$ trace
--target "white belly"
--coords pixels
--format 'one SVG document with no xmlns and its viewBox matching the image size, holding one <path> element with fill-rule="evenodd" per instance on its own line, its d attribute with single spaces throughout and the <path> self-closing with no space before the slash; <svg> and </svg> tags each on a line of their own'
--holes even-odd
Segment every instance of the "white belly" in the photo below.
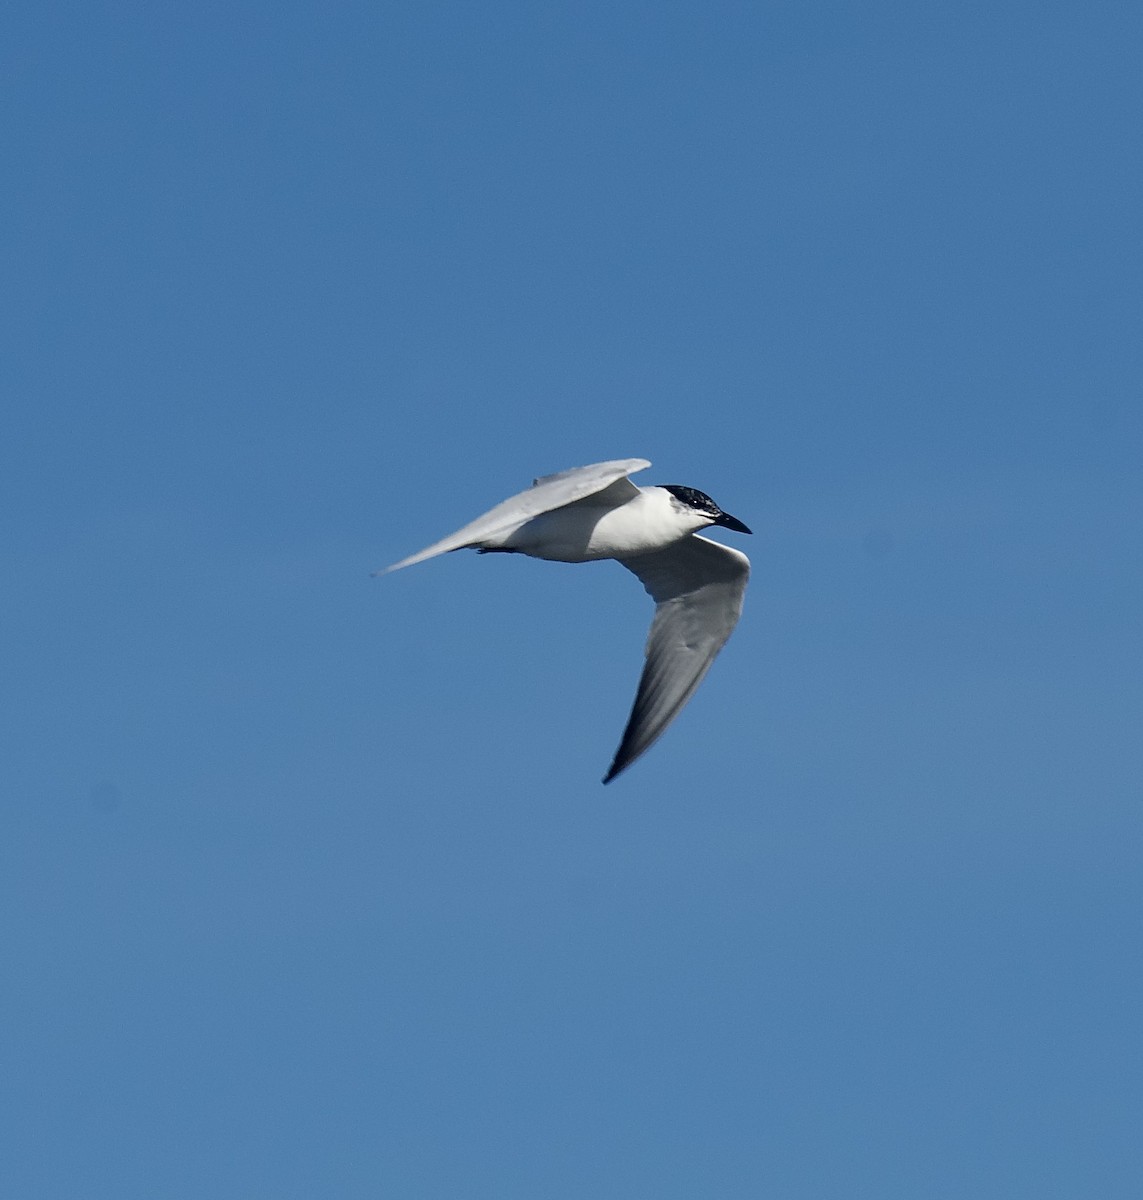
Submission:
<svg viewBox="0 0 1143 1200">
<path fill-rule="evenodd" d="M 689 534 L 660 503 L 649 503 L 647 497 L 642 494 L 619 507 L 598 507 L 578 503 L 534 518 L 504 540 L 503 546 L 534 557 L 556 561 L 577 562 L 609 558 L 626 558 L 660 549 Z"/>
</svg>

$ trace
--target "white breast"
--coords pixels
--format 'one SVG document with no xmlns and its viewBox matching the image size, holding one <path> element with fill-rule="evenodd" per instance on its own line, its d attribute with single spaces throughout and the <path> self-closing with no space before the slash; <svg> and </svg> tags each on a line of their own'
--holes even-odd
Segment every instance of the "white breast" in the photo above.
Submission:
<svg viewBox="0 0 1143 1200">
<path fill-rule="evenodd" d="M 592 505 L 588 499 L 542 515 L 528 522 L 505 540 L 504 546 L 534 557 L 558 561 L 576 562 L 608 558 L 628 558 L 662 549 L 705 524 L 701 517 L 690 519 L 678 509 L 669 493 L 659 487 L 640 489 L 638 495 L 622 505 L 611 507 Z"/>
</svg>

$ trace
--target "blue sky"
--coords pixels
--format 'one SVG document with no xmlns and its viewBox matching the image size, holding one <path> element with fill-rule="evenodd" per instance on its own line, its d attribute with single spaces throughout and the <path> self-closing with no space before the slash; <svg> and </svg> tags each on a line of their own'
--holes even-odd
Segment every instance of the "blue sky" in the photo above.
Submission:
<svg viewBox="0 0 1143 1200">
<path fill-rule="evenodd" d="M 664 4 L 18 5 L 4 18 L 2 488 L 5 749 L 0 767 L 0 1114 L 6 1134 L 0 1192 L 24 1200 L 736 1197 L 1019 1200 L 1140 1195 L 1143 773 L 1141 296 L 1140 15 L 1135 4 L 745 4 Z M 699 486 L 751 526 L 754 575 L 742 624 L 690 707 L 649 755 L 607 789 L 599 786 L 632 700 L 650 604 L 624 570 L 454 555 L 378 581 L 369 572 L 434 540 L 544 472 L 626 455 L 654 460 L 642 481 Z"/>
</svg>

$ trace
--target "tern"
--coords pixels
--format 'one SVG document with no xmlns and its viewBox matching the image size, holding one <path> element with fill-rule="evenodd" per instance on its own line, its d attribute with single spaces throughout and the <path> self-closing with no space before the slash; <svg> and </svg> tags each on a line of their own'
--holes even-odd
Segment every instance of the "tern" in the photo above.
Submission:
<svg viewBox="0 0 1143 1200">
<path fill-rule="evenodd" d="M 743 553 L 699 535 L 698 530 L 717 525 L 740 533 L 752 533 L 743 522 L 725 512 L 703 491 L 680 485 L 638 487 L 627 477 L 652 465 L 647 459 L 633 458 L 597 463 L 537 478 L 529 490 L 514 495 L 447 537 L 374 574 L 383 575 L 458 549 L 472 548 L 481 553 L 518 553 L 546 560 L 574 563 L 613 558 L 637 576 L 657 605 L 645 649 L 645 662 L 631 714 L 612 762 L 602 781 L 607 784 L 651 747 L 690 699 L 740 618 L 750 561 Z"/>
</svg>

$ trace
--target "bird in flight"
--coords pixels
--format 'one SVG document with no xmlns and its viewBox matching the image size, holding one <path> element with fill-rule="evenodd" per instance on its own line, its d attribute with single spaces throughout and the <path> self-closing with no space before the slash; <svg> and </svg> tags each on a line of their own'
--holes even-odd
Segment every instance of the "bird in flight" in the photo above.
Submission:
<svg viewBox="0 0 1143 1200">
<path fill-rule="evenodd" d="M 613 558 L 637 576 L 657 606 L 645 650 L 645 663 L 630 718 L 603 782 L 609 783 L 654 743 L 689 700 L 739 620 L 750 563 L 743 553 L 698 535 L 698 531 L 715 525 L 749 535 L 748 526 L 723 511 L 706 493 L 680 485 L 638 487 L 627 477 L 652 465 L 646 459 L 632 458 L 584 466 L 535 479 L 531 488 L 505 500 L 458 531 L 375 574 L 382 575 L 458 549 L 472 548 L 481 553 L 519 553 L 536 558 L 573 563 Z"/>
</svg>

